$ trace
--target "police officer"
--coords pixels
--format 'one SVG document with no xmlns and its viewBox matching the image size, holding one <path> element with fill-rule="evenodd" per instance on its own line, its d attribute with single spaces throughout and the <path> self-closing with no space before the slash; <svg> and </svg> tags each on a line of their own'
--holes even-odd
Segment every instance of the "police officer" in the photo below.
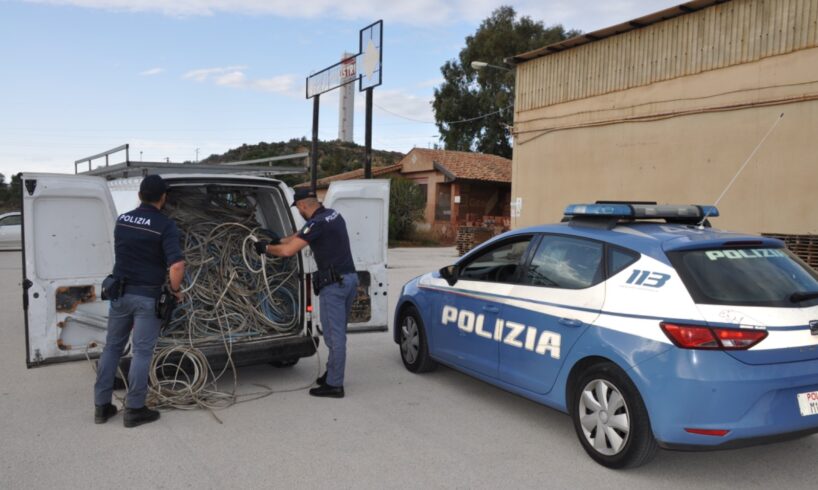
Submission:
<svg viewBox="0 0 818 490">
<path fill-rule="evenodd" d="M 159 333 L 161 321 L 156 315 L 156 300 L 160 295 L 167 274 L 170 288 L 179 303 L 184 299 L 180 289 L 184 273 L 184 261 L 180 243 L 180 234 L 174 222 L 160 212 L 166 201 L 167 186 L 158 174 L 144 177 L 139 190 L 140 207 L 118 217 L 115 228 L 115 264 L 112 276 L 122 282 L 121 297 L 111 299 L 106 344 L 99 362 L 95 390 L 95 423 L 104 423 L 118 412 L 111 402 L 115 373 L 129 337 L 132 331 L 132 358 L 128 379 L 128 391 L 125 404 L 124 426 L 133 427 L 158 420 L 160 413 L 145 407 L 150 364 Z"/>
<path fill-rule="evenodd" d="M 267 253 L 274 256 L 287 257 L 293 256 L 307 245 L 312 249 L 318 269 L 313 283 L 320 300 L 320 319 L 323 330 L 323 335 L 329 351 L 326 372 L 315 381 L 319 386 L 310 390 L 310 396 L 344 398 L 344 375 L 346 356 L 346 339 L 347 321 L 358 286 L 358 280 L 350 248 L 348 233 L 344 219 L 337 211 L 323 207 L 311 190 L 297 189 L 293 204 L 307 221 L 298 233 L 279 240 L 259 241 L 254 245 L 259 254 Z"/>
</svg>

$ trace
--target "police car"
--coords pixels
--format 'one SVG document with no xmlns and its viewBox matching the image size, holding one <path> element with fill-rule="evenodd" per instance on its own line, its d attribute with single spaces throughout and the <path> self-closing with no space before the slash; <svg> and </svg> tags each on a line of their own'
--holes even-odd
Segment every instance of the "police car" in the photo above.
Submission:
<svg viewBox="0 0 818 490">
<path fill-rule="evenodd" d="M 426 372 L 441 363 L 570 415 L 584 450 L 597 462 L 611 468 L 633 467 L 648 462 L 659 448 L 687 450 L 731 448 L 818 433 L 818 274 L 774 239 L 715 230 L 708 221 L 719 214 L 713 206 L 677 206 L 648 203 L 598 203 L 567 206 L 563 223 L 506 232 L 475 249 L 453 265 L 411 280 L 404 286 L 396 308 L 394 337 L 407 370 Z"/>
</svg>

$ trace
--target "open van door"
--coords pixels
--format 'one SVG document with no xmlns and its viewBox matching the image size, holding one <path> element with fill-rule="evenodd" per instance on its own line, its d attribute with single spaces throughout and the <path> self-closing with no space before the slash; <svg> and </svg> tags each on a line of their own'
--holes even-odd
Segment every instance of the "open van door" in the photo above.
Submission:
<svg viewBox="0 0 818 490">
<path fill-rule="evenodd" d="M 388 282 L 386 266 L 387 256 L 389 208 L 389 180 L 369 180 L 332 181 L 322 204 L 339 212 L 345 220 L 350 240 L 351 249 L 359 280 L 358 292 L 348 320 L 348 332 L 358 331 L 387 330 L 388 321 L 387 300 Z M 315 313 L 312 320 L 320 324 L 319 304 L 318 297 L 313 293 L 312 303 Z"/>
<path fill-rule="evenodd" d="M 22 174 L 23 258 L 23 303 L 27 334 L 27 366 L 32 367 L 47 363 L 84 359 L 86 355 L 97 356 L 105 339 L 107 327 L 108 302 L 100 299 L 101 282 L 112 271 L 114 263 L 114 245 L 113 234 L 117 214 L 105 180 L 97 177 L 51 174 Z"/>
</svg>

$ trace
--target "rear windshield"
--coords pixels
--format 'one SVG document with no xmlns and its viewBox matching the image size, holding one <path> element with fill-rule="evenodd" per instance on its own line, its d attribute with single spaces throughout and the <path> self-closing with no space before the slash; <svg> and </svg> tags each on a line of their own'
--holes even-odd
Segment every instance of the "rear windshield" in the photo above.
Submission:
<svg viewBox="0 0 818 490">
<path fill-rule="evenodd" d="M 696 303 L 783 307 L 803 307 L 818 304 L 818 298 L 803 300 L 792 294 L 818 292 L 818 273 L 786 249 L 774 248 L 748 248 L 744 249 L 719 249 L 673 252 L 668 254 L 673 264 Z"/>
</svg>

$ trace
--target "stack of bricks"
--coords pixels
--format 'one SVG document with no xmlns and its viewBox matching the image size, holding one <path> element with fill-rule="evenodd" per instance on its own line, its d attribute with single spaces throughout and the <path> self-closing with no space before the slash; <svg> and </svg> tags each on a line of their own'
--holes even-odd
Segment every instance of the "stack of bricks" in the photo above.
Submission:
<svg viewBox="0 0 818 490">
<path fill-rule="evenodd" d="M 779 239 L 785 242 L 788 249 L 808 264 L 814 269 L 818 270 L 818 235 L 793 235 L 771 234 L 763 234 L 766 236 Z"/>
<path fill-rule="evenodd" d="M 467 213 L 465 216 L 465 221 L 461 222 L 468 227 L 487 227 L 499 229 L 501 232 L 510 229 L 510 218 L 507 216 L 499 216 L 483 215 L 483 216 L 472 213 Z"/>
<path fill-rule="evenodd" d="M 492 228 L 477 226 L 459 226 L 456 239 L 456 247 L 460 257 L 478 245 L 495 235 L 494 229 Z"/>
</svg>

